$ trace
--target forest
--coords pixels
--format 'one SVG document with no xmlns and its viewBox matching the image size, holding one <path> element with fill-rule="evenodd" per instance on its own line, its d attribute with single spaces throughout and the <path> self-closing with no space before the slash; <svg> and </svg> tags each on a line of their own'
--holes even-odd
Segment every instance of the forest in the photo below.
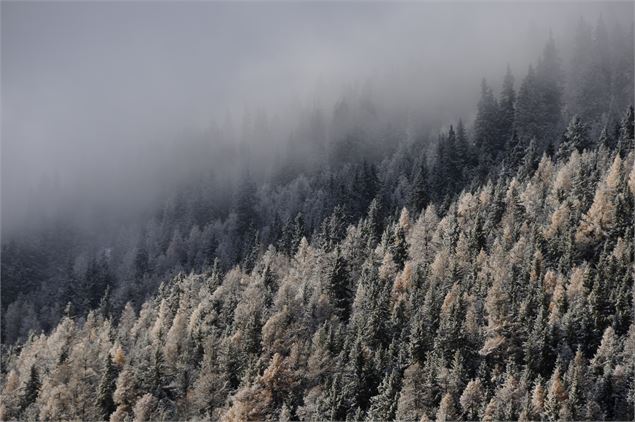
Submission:
<svg viewBox="0 0 635 422">
<path fill-rule="evenodd" d="M 173 190 L 159 207 L 103 233 L 86 233 L 62 220 L 2 242 L 2 331 L 0 420 L 224 420 L 371 420 L 633 420 L 635 416 L 635 288 L 634 284 L 635 146 L 633 99 L 633 27 L 608 26 L 600 17 L 595 25 L 580 19 L 575 28 L 575 45 L 569 63 L 564 63 L 555 37 L 549 33 L 542 52 L 517 82 L 509 67 L 501 70 L 503 85 L 493 87 L 483 78 L 473 119 L 458 118 L 437 130 L 435 136 L 419 136 L 407 143 L 400 128 L 367 127 L 353 122 L 381 120 L 376 107 L 363 93 L 340 99 L 330 118 L 316 111 L 305 116 L 306 143 L 285 145 L 285 156 L 262 173 L 243 170 L 230 185 L 211 171 Z M 326 143 L 325 126 L 340 128 L 337 137 Z M 250 155 L 239 149 L 223 152 L 238 160 Z M 310 157 L 301 165 L 292 157 Z"/>
</svg>

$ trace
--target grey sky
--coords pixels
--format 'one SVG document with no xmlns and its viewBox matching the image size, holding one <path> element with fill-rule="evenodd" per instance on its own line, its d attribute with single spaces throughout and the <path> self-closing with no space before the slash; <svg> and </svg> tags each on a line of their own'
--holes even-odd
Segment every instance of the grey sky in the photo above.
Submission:
<svg viewBox="0 0 635 422">
<path fill-rule="evenodd" d="M 295 105 L 316 102 L 328 108 L 348 86 L 370 82 L 375 96 L 388 107 L 403 107 L 424 115 L 445 110 L 458 118 L 474 108 L 481 77 L 491 77 L 496 88 L 507 62 L 513 67 L 518 85 L 529 62 L 537 57 L 551 27 L 560 45 L 568 42 L 557 35 L 583 15 L 593 22 L 600 13 L 609 24 L 619 18 L 628 23 L 634 7 L 631 3 L 435 3 L 314 3 L 124 2 L 2 2 L 2 177 L 4 221 L 9 223 L 27 207 L 30 193 L 43 183 L 57 183 L 56 200 L 75 200 L 91 195 L 116 197 L 116 193 L 134 186 L 159 145 L 176 141 L 184 133 L 203 133 L 214 122 L 221 124 L 228 111 L 238 122 L 245 109 L 265 109 L 269 116 L 276 115 L 292 128 Z"/>
</svg>

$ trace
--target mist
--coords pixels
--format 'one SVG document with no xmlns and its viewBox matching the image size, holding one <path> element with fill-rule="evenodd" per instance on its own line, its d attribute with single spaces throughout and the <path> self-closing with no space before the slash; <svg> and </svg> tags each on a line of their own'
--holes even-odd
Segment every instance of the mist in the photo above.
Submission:
<svg viewBox="0 0 635 422">
<path fill-rule="evenodd" d="M 601 15 L 609 27 L 618 23 L 630 26 L 634 9 L 630 3 L 391 3 L 343 3 L 97 2 L 2 2 L 2 234 L 12 235 L 29 226 L 60 217 L 89 225 L 109 219 L 131 218 L 159 204 L 167 193 L 210 170 L 230 181 L 248 166 L 251 173 L 266 175 L 291 143 L 303 143 L 302 125 L 316 112 L 325 119 L 327 138 L 338 135 L 333 129 L 334 106 L 353 97 L 373 105 L 372 118 L 362 116 L 359 125 L 378 129 L 400 126 L 403 142 L 419 136 L 431 136 L 460 117 L 469 123 L 473 116 L 483 76 L 497 89 L 508 64 L 519 81 L 539 55 L 551 30 L 566 67 L 571 29 L 582 16 L 592 23 Z M 246 149 L 250 159 L 240 158 Z"/>
</svg>

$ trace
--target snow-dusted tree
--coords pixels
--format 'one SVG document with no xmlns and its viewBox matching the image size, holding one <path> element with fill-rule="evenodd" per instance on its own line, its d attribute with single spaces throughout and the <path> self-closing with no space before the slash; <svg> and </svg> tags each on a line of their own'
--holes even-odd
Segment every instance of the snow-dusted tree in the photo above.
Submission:
<svg viewBox="0 0 635 422">
<path fill-rule="evenodd" d="M 395 416 L 396 420 L 419 421 L 424 413 L 424 398 L 421 390 L 419 384 L 424 375 L 420 366 L 417 362 L 407 368 L 404 372 L 401 391 L 399 394 Z"/>
<path fill-rule="evenodd" d="M 451 394 L 448 393 L 443 396 L 440 403 L 436 415 L 436 420 L 443 422 L 448 421 L 455 420 L 457 414 L 454 402 L 454 399 Z"/>
<path fill-rule="evenodd" d="M 461 395 L 459 401 L 464 414 L 467 420 L 476 420 L 482 407 L 482 403 L 484 398 L 484 391 L 480 379 L 474 379 L 469 381 Z"/>
<path fill-rule="evenodd" d="M 346 261 L 338 247 L 335 252 L 335 258 L 333 266 L 327 274 L 326 285 L 327 293 L 335 313 L 342 321 L 346 322 L 350 315 L 350 309 L 352 302 L 352 294 Z"/>
<path fill-rule="evenodd" d="M 580 152 L 590 147 L 590 142 L 586 126 L 579 116 L 574 116 L 567 127 L 563 140 L 559 146 L 557 157 L 559 159 L 567 159 L 575 149 Z"/>
<path fill-rule="evenodd" d="M 157 399 L 151 393 L 147 393 L 139 398 L 136 403 L 133 410 L 134 418 L 135 421 L 142 422 L 156 420 L 155 414 L 158 403 Z"/>
<path fill-rule="evenodd" d="M 101 419 L 108 420 L 111 414 L 115 411 L 116 407 L 114 402 L 113 395 L 115 391 L 118 371 L 112 358 L 109 355 L 106 359 L 105 369 L 101 376 L 98 387 L 97 398 L 98 405 L 101 412 Z"/>
<path fill-rule="evenodd" d="M 606 237 L 611 235 L 614 228 L 617 222 L 617 215 L 618 195 L 621 195 L 619 188 L 621 181 L 622 160 L 618 154 L 615 158 L 603 181 L 598 186 L 591 207 L 584 216 L 576 233 L 576 241 L 584 246 L 592 245 Z"/>
<path fill-rule="evenodd" d="M 567 403 L 566 402 L 568 398 L 566 389 L 562 381 L 560 367 L 556 366 L 548 383 L 547 395 L 544 404 L 545 414 L 548 420 L 560 420 L 562 410 L 566 408 Z"/>
</svg>

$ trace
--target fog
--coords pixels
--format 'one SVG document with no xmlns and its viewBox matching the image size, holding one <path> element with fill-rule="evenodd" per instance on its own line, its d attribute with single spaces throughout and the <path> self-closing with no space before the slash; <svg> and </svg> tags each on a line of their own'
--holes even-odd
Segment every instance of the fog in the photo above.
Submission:
<svg viewBox="0 0 635 422">
<path fill-rule="evenodd" d="M 408 136 L 432 132 L 460 118 L 470 121 L 478 98 L 480 80 L 485 76 L 497 90 L 507 65 L 511 66 L 518 84 L 552 32 L 565 63 L 573 27 L 581 16 L 594 23 L 600 14 L 608 25 L 632 23 L 632 3 L 483 3 L 368 3 L 346 2 L 307 3 L 127 2 L 2 2 L 2 220 L 4 233 L 16 232 L 44 216 L 134 215 L 160 200 L 162 194 L 206 168 L 230 172 L 243 165 L 264 168 L 298 134 L 303 116 L 320 109 L 330 122 L 335 104 L 347 96 L 365 98 L 376 107 L 383 123 L 399 124 Z M 220 146 L 237 146 L 251 144 L 252 160 L 227 162 Z M 190 153 L 203 148 L 204 154 Z"/>
</svg>

